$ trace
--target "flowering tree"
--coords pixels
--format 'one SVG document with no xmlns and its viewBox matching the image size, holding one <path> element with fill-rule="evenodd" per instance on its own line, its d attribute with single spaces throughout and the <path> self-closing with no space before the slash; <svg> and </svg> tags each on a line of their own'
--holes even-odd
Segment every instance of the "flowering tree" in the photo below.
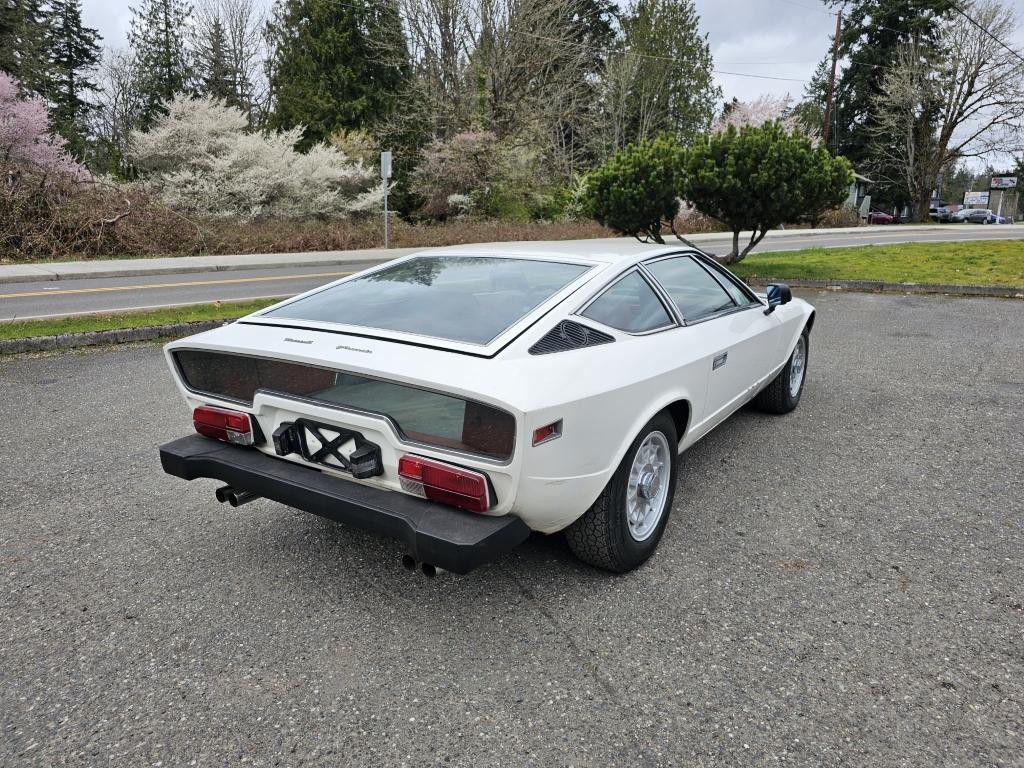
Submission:
<svg viewBox="0 0 1024 768">
<path fill-rule="evenodd" d="M 383 193 L 374 169 L 350 160 L 332 146 L 316 145 L 303 154 L 293 150 L 302 135 L 302 126 L 277 134 L 266 135 L 248 131 L 248 117 L 241 111 L 206 98 L 194 99 L 179 97 L 167 105 L 168 115 L 157 119 L 149 133 L 136 132 L 133 137 L 134 161 L 142 174 L 145 186 L 167 205 L 182 212 L 215 218 L 287 218 L 292 219 L 336 217 L 372 208 L 382 200 Z"/>
<path fill-rule="evenodd" d="M 737 129 L 747 126 L 758 127 L 770 122 L 777 122 L 788 134 L 799 133 L 809 137 L 816 146 L 819 140 L 818 131 L 814 130 L 809 131 L 792 106 L 792 99 L 788 94 L 781 96 L 769 94 L 763 94 L 753 100 L 746 102 L 735 99 L 726 105 L 713 128 L 713 132 L 721 132 L 732 126 Z"/>
<path fill-rule="evenodd" d="M 8 180 L 8 186 L 13 185 L 15 178 L 26 173 L 50 179 L 59 178 L 81 180 L 88 178 L 88 172 L 69 155 L 62 140 L 51 132 L 46 106 L 38 96 L 23 98 L 19 96 L 17 80 L 0 71 L 0 169 Z"/>
</svg>

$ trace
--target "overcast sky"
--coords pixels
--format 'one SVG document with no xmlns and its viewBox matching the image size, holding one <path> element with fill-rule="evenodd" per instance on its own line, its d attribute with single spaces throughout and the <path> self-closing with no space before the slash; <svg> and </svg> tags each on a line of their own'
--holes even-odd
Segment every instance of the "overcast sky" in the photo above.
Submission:
<svg viewBox="0 0 1024 768">
<path fill-rule="evenodd" d="M 696 0 L 703 31 L 708 34 L 714 58 L 715 78 L 727 101 L 734 97 L 747 101 L 763 93 L 786 94 L 799 98 L 818 61 L 829 52 L 829 37 L 834 30 L 835 18 L 821 0 Z M 128 0 L 83 0 L 85 23 L 99 30 L 107 47 L 124 47 L 131 15 Z M 1024 0 L 1012 0 L 1020 22 L 1024 27 Z M 1024 50 L 1024 29 L 1020 29 L 1013 44 L 1018 50 Z M 725 73 L 739 73 L 796 80 L 771 80 Z M 273 0 L 261 0 L 269 7 Z"/>
</svg>

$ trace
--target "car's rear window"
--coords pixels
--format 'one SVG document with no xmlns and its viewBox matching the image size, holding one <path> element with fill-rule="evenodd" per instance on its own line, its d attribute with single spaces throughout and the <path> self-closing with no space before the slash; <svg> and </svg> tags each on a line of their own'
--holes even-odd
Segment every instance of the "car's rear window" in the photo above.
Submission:
<svg viewBox="0 0 1024 768">
<path fill-rule="evenodd" d="M 186 386 L 195 391 L 251 405 L 257 391 L 266 391 L 387 416 L 406 439 L 503 460 L 511 458 L 515 434 L 515 418 L 505 411 L 479 402 L 406 385 L 298 363 L 201 350 L 177 350 L 174 355 Z"/>
<path fill-rule="evenodd" d="M 407 333 L 472 344 L 487 344 L 591 267 L 577 264 L 529 259 L 448 256 L 413 258 L 298 299 L 262 315 L 270 318 L 334 323 Z"/>
</svg>

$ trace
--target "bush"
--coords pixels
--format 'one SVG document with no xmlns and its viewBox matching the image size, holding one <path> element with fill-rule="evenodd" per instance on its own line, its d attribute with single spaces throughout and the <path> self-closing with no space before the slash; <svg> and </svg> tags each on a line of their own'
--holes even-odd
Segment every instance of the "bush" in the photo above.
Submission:
<svg viewBox="0 0 1024 768">
<path fill-rule="evenodd" d="M 738 130 L 732 125 L 697 142 L 683 152 L 680 195 L 703 213 L 725 224 L 733 234 L 732 251 L 721 260 L 728 264 L 740 261 L 772 229 L 783 223 L 815 219 L 844 200 L 853 177 L 849 163 L 843 158 L 833 158 L 825 148 L 814 148 L 811 140 L 804 136 L 788 132 L 776 121 L 757 126 L 743 126 Z M 739 235 L 742 230 L 752 231 L 749 240 L 740 250 Z"/>
<path fill-rule="evenodd" d="M 304 155 L 293 150 L 302 133 L 302 128 L 271 135 L 248 132 L 244 113 L 210 99 L 190 99 L 179 97 L 168 105 L 168 114 L 157 121 L 148 133 L 136 132 L 133 137 L 133 158 L 146 188 L 171 208 L 182 213 L 212 218 L 261 219 L 335 218 L 377 207 L 383 198 L 376 170 L 349 159 L 331 146 L 317 145 Z"/>
<path fill-rule="evenodd" d="M 621 234 L 663 243 L 662 232 L 667 229 L 674 232 L 674 222 L 680 207 L 678 192 L 681 149 L 670 136 L 662 135 L 652 141 L 630 144 L 588 175 L 586 180 L 585 207 L 591 218 Z"/>
</svg>

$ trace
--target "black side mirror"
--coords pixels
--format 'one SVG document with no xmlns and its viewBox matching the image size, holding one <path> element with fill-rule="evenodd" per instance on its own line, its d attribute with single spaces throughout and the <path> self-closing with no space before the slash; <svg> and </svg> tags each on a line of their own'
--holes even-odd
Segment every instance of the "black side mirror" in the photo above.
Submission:
<svg viewBox="0 0 1024 768">
<path fill-rule="evenodd" d="M 788 303 L 792 300 L 792 295 L 790 287 L 786 284 L 782 283 L 775 283 L 767 285 L 766 294 L 768 306 L 763 314 L 771 314 L 777 306 Z"/>
</svg>

